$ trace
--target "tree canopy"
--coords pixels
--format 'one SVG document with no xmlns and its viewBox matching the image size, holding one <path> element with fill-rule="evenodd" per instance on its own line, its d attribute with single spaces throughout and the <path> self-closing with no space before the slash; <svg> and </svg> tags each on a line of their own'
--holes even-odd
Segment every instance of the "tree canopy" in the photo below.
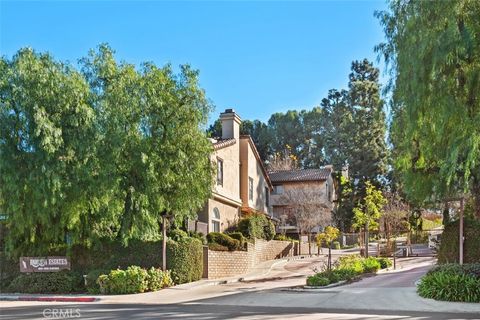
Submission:
<svg viewBox="0 0 480 320">
<path fill-rule="evenodd" d="M 477 216 L 480 216 L 480 101 L 478 96 L 480 86 L 480 2 L 467 0 L 459 1 L 391 1 L 387 11 L 377 13 L 385 32 L 386 42 L 379 45 L 377 49 L 384 57 L 389 66 L 389 72 L 392 78 L 390 85 L 393 103 L 393 118 L 391 134 L 395 167 L 399 172 L 406 193 L 409 199 L 418 203 L 433 201 L 441 201 L 464 193 L 472 195 L 475 199 Z"/>
<path fill-rule="evenodd" d="M 151 63 L 145 63 L 137 70 L 134 65 L 116 62 L 112 49 L 103 44 L 79 62 L 80 70 L 56 60 L 48 54 L 38 53 L 30 49 L 22 49 L 11 59 L 1 58 L 0 93 L 0 193 L 4 199 L 0 209 L 8 215 L 8 232 L 7 245 L 10 250 L 34 249 L 40 253 L 51 246 L 67 242 L 71 244 L 90 242 L 99 237 L 115 237 L 127 241 L 131 238 L 154 238 L 159 236 L 160 215 L 167 213 L 180 220 L 184 217 L 194 215 L 210 194 L 212 179 L 209 157 L 212 147 L 204 132 L 210 105 L 198 83 L 198 73 L 187 65 L 181 66 L 178 74 L 174 73 L 170 64 L 160 68 Z"/>
</svg>

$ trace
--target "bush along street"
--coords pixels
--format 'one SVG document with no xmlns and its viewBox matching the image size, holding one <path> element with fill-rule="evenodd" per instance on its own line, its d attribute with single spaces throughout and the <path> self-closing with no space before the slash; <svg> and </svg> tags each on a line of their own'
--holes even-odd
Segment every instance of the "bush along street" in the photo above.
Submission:
<svg viewBox="0 0 480 320">
<path fill-rule="evenodd" d="M 480 263 L 458 265 L 460 264 L 448 264 L 440 265 L 429 271 L 421 280 L 417 288 L 417 292 L 421 297 L 444 301 L 465 302 L 480 302 Z"/>
<path fill-rule="evenodd" d="M 308 277 L 306 281 L 307 286 L 325 286 L 343 281 L 350 282 L 364 274 L 369 273 L 376 273 L 378 270 L 390 267 L 393 263 L 387 258 L 374 258 L 376 257 L 363 258 L 357 255 L 352 255 L 348 256 L 340 257 L 331 270 L 327 270 L 320 272 Z"/>
</svg>

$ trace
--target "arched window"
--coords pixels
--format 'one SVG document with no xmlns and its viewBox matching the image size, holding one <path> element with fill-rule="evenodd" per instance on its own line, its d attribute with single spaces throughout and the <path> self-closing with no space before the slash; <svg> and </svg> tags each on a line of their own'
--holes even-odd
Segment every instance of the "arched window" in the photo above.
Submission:
<svg viewBox="0 0 480 320">
<path fill-rule="evenodd" d="M 215 232 L 220 232 L 220 212 L 218 208 L 216 206 L 213 210 L 212 223 L 212 231 Z"/>
</svg>

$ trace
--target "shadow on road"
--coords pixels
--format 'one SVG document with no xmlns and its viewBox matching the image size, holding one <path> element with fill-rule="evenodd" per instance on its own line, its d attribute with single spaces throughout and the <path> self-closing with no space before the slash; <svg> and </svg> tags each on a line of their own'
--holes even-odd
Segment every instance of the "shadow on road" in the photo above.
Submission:
<svg viewBox="0 0 480 320">
<path fill-rule="evenodd" d="M 160 305 L 138 304 L 85 304 L 81 305 L 35 306 L 3 308 L 0 317 L 2 319 L 16 320 L 35 319 L 45 319 L 43 309 L 76 310 L 80 313 L 80 319 L 168 319 L 209 319 L 213 320 L 234 319 L 277 319 L 295 316 L 306 319 L 317 319 L 324 318 L 327 313 L 329 319 L 380 319 L 391 318 L 432 320 L 443 319 L 478 319 L 478 315 L 470 314 L 429 313 L 425 312 L 383 311 L 302 308 L 288 307 L 265 307 L 198 304 L 180 304 Z"/>
</svg>

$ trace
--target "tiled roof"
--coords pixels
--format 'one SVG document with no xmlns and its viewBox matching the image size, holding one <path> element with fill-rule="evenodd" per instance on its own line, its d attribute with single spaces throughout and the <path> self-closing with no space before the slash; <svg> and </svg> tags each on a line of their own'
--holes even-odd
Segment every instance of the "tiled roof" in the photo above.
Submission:
<svg viewBox="0 0 480 320">
<path fill-rule="evenodd" d="M 236 143 L 236 139 L 235 138 L 231 138 L 229 139 L 222 139 L 214 140 L 213 145 L 214 149 L 216 150 L 229 146 L 233 145 Z"/>
<path fill-rule="evenodd" d="M 269 172 L 269 176 L 272 182 L 272 183 L 279 182 L 291 182 L 314 181 L 323 181 L 328 179 L 332 172 L 332 167 L 328 166 L 323 168 L 315 169 L 307 169 L 285 170 L 273 171 Z"/>
</svg>

